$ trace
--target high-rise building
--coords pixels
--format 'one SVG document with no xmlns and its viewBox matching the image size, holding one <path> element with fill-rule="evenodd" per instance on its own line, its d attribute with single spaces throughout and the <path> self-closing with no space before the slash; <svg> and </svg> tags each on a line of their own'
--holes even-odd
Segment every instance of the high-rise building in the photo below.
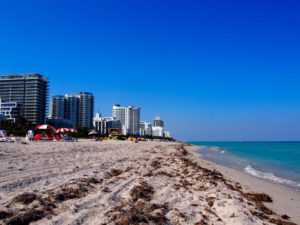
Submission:
<svg viewBox="0 0 300 225">
<path fill-rule="evenodd" d="M 78 127 L 76 126 L 87 127 L 90 129 L 93 127 L 93 121 L 94 101 L 94 97 L 92 93 L 86 92 L 81 92 L 78 94 L 67 94 L 64 96 L 53 96 L 51 99 L 51 105 L 49 119 L 65 119 L 69 120 L 72 127 Z"/>
<path fill-rule="evenodd" d="M 164 127 L 164 123 L 162 119 L 161 121 L 161 118 L 157 116 L 156 117 L 153 121 L 153 126 L 156 127 Z"/>
<path fill-rule="evenodd" d="M 66 94 L 65 97 L 64 117 L 65 119 L 69 119 L 73 127 L 75 127 L 79 126 L 79 105 L 80 99 L 77 94 Z"/>
<path fill-rule="evenodd" d="M 32 74 L 18 75 L 12 75 L 0 76 L 0 98 L 2 98 L 2 102 L 15 102 L 20 105 L 20 114 L 25 118 L 31 122 L 37 124 L 44 123 L 47 105 L 48 86 L 49 80 L 45 77 L 37 73 Z"/>
<path fill-rule="evenodd" d="M 112 116 L 118 120 L 120 120 L 120 121 L 122 128 L 122 132 L 124 135 L 131 134 L 139 134 L 140 111 L 140 108 L 136 108 L 132 106 L 126 107 L 122 107 L 118 104 L 114 104 L 113 107 L 113 109 Z"/>
<path fill-rule="evenodd" d="M 64 113 L 65 101 L 65 97 L 61 95 L 51 96 L 50 109 L 50 115 L 51 119 L 64 119 Z"/>
<path fill-rule="evenodd" d="M 94 97 L 92 93 L 86 92 L 81 92 L 78 94 L 79 98 L 79 126 L 83 127 L 87 127 L 91 129 L 93 126 L 93 122 L 94 104 Z"/>
</svg>

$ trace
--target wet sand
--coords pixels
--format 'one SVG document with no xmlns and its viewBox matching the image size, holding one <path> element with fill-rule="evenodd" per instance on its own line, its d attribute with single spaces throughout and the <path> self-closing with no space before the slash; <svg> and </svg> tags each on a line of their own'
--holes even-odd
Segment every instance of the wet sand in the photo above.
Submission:
<svg viewBox="0 0 300 225">
<path fill-rule="evenodd" d="M 300 222 L 295 212 L 299 207 L 299 194 L 283 187 L 260 180 L 249 175 L 202 160 L 195 150 L 195 146 L 183 146 L 177 143 L 143 142 L 138 143 L 117 141 L 107 141 L 99 142 L 84 140 L 77 142 L 41 142 L 26 144 L 0 143 L 0 223 L 9 224 L 125 224 L 144 223 L 159 224 L 292 224 L 291 221 Z M 269 195 L 275 202 L 269 203 Z M 292 217 L 289 221 L 284 214 Z"/>
</svg>

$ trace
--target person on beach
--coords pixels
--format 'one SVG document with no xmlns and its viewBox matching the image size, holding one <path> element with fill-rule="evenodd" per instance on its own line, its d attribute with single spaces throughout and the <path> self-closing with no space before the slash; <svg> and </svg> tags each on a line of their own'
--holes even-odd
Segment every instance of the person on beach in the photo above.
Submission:
<svg viewBox="0 0 300 225">
<path fill-rule="evenodd" d="M 31 142 L 33 140 L 34 136 L 34 132 L 31 130 L 29 130 L 26 135 L 26 139 L 30 141 Z"/>
</svg>

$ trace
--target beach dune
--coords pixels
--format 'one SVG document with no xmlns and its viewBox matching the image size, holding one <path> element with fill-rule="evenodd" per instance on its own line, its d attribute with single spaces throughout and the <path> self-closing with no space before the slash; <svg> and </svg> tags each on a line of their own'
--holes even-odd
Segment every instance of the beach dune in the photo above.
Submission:
<svg viewBox="0 0 300 225">
<path fill-rule="evenodd" d="M 41 142 L 25 144 L 0 143 L 0 223 L 7 224 L 137 224 L 145 223 L 156 224 L 292 224 L 300 222 L 296 212 L 299 208 L 300 202 L 299 194 L 287 188 L 259 180 L 241 172 L 219 166 L 201 159 L 200 155 L 195 153 L 196 147 L 176 143 L 150 142 L 105 141 L 99 142 L 84 140 L 77 142 Z M 286 200 L 286 196 L 293 199 Z"/>
</svg>

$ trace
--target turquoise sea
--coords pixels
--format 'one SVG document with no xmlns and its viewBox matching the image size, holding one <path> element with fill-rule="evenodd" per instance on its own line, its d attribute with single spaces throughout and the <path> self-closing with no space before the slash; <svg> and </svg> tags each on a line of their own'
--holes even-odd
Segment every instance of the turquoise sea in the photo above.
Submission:
<svg viewBox="0 0 300 225">
<path fill-rule="evenodd" d="M 199 150 L 204 159 L 212 161 L 222 165 L 242 170 L 254 176 L 274 182 L 289 186 L 298 190 L 300 190 L 300 142 L 200 142 L 196 141 L 187 143 L 202 146 L 207 146 L 207 147 Z"/>
</svg>

